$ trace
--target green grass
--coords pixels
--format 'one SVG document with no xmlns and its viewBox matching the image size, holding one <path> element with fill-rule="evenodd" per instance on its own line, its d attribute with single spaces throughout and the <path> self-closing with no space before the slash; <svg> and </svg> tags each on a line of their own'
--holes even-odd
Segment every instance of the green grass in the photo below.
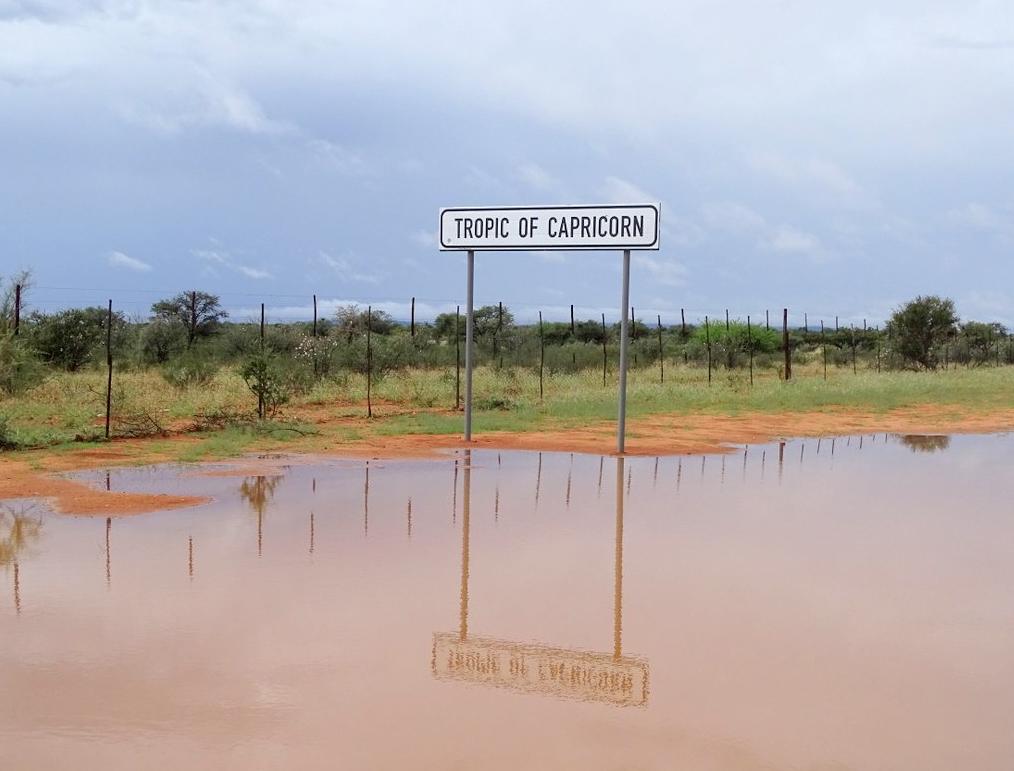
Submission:
<svg viewBox="0 0 1014 771">
<path fill-rule="evenodd" d="M 667 365 L 665 384 L 659 384 L 657 367 L 633 369 L 628 382 L 628 407 L 630 416 L 699 413 L 733 415 L 748 412 L 795 412 L 844 408 L 878 412 L 918 405 L 952 406 L 965 412 L 1014 408 L 1014 367 L 961 369 L 942 372 L 877 372 L 871 369 L 832 368 L 825 382 L 818 362 L 794 365 L 794 380 L 784 384 L 773 369 L 758 370 L 752 387 L 746 370 L 716 370 L 709 386 L 705 368 Z M 567 427 L 616 418 L 616 374 L 611 372 L 603 388 L 601 370 L 546 373 L 544 398 L 540 399 L 538 371 L 527 368 L 496 369 L 484 366 L 475 372 L 475 429 L 482 432 Z M 74 438 L 102 435 L 104 403 L 104 375 L 98 371 L 53 374 L 41 385 L 17 397 L 0 399 L 0 415 L 7 418 L 7 432 L 22 445 L 53 445 L 57 451 L 80 446 Z M 119 373 L 114 377 L 115 412 L 150 411 L 165 427 L 181 432 L 193 424 L 195 415 L 221 411 L 251 411 L 255 400 L 235 371 L 223 369 L 208 386 L 178 389 L 165 381 L 157 371 Z M 459 433 L 462 417 L 454 411 L 455 393 L 454 370 L 397 371 L 375 381 L 372 390 L 376 420 L 367 431 L 382 435 Z M 293 396 L 280 418 L 294 421 L 324 418 L 331 421 L 365 416 L 366 382 L 360 374 L 350 374 L 315 384 L 307 393 Z M 270 424 L 260 429 L 238 426 L 194 435 L 196 441 L 184 451 L 188 459 L 234 455 L 259 441 L 283 441 L 301 435 Z M 360 428 L 336 424 L 325 428 L 330 441 L 351 441 L 361 437 Z"/>
</svg>

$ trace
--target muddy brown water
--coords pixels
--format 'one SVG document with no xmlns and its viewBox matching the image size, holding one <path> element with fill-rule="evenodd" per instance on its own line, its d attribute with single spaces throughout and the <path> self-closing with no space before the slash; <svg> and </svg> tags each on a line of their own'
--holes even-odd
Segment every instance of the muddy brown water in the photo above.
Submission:
<svg viewBox="0 0 1014 771">
<path fill-rule="evenodd" d="M 728 455 L 617 459 L 583 455 L 478 451 L 434 461 L 271 461 L 263 473 L 243 477 L 197 476 L 192 466 L 118 470 L 84 477 L 111 490 L 177 491 L 214 496 L 201 507 L 110 520 L 51 515 L 40 502 L 6 501 L 0 536 L 0 766 L 5 769 L 803 769 L 1014 769 L 1014 438 L 1000 436 L 900 437 L 880 434 L 749 447 Z"/>
</svg>

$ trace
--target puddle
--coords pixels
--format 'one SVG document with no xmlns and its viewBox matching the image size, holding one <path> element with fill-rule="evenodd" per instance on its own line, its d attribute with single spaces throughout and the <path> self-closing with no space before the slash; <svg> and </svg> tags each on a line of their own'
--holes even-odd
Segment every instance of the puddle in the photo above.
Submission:
<svg viewBox="0 0 1014 771">
<path fill-rule="evenodd" d="M 239 477 L 172 466 L 81 474 L 102 489 L 211 495 L 213 502 L 198 507 L 120 519 L 61 517 L 30 501 L 5 502 L 0 520 L 0 767 L 101 769 L 670 768 L 731 770 L 785 768 L 1008 769 L 1014 762 L 1014 483 L 1014 437 L 901 437 L 881 434 L 769 444 L 724 455 L 618 459 L 572 454 L 476 451 L 443 461 L 327 461 L 276 465 Z"/>
</svg>

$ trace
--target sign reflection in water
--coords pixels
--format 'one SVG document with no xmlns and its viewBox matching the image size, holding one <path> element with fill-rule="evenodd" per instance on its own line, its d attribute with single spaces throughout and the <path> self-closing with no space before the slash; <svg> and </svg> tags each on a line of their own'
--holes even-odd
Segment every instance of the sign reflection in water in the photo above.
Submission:
<svg viewBox="0 0 1014 771">
<path fill-rule="evenodd" d="M 471 485 L 471 451 L 466 450 L 463 471 L 463 513 L 459 631 L 434 633 L 431 664 L 436 679 L 461 681 L 564 698 L 626 706 L 646 706 L 649 686 L 649 668 L 646 660 L 622 654 L 622 585 L 624 493 L 624 457 L 616 458 L 616 496 L 614 620 L 614 643 L 612 653 L 591 652 L 551 646 L 538 643 L 521 643 L 482 637 L 469 637 L 468 625 Z"/>
</svg>

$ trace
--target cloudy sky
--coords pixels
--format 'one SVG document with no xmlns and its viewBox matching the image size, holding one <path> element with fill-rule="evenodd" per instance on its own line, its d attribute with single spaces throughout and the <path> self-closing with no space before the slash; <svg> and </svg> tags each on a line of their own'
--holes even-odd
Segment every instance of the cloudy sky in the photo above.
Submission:
<svg viewBox="0 0 1014 771">
<path fill-rule="evenodd" d="M 241 1 L 0 0 L 0 274 L 32 267 L 37 308 L 103 302 L 108 295 L 127 312 L 141 312 L 162 293 L 194 287 L 216 292 L 240 316 L 264 299 L 275 318 L 304 314 L 313 291 L 328 305 L 356 298 L 404 316 L 408 298 L 416 295 L 422 313 L 449 308 L 464 297 L 463 259 L 434 247 L 438 208 L 449 205 L 662 201 L 662 250 L 635 254 L 631 296 L 639 315 L 718 314 L 755 315 L 786 305 L 811 319 L 881 319 L 897 302 L 927 291 L 952 296 L 963 316 L 1014 321 L 1014 17 L 1009 1 L 979 2 L 828 0 L 824 2 L 517 0 L 507 3 L 260 0 Z M 506 301 L 528 317 L 543 308 L 550 317 L 575 302 L 582 314 L 617 313 L 619 256 L 611 253 L 479 254 L 476 292 L 478 302 Z"/>
</svg>

